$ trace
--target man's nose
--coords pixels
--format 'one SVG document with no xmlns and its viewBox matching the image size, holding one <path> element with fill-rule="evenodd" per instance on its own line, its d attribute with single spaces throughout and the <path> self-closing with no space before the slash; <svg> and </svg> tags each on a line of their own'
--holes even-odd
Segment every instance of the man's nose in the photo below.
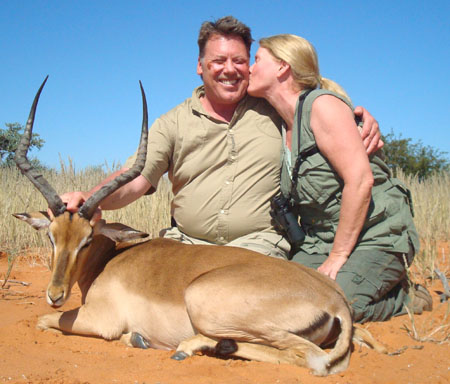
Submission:
<svg viewBox="0 0 450 384">
<path fill-rule="evenodd" d="M 224 70 L 225 72 L 230 73 L 236 72 L 236 69 L 234 64 L 232 60 L 227 60 L 224 65 Z"/>
</svg>

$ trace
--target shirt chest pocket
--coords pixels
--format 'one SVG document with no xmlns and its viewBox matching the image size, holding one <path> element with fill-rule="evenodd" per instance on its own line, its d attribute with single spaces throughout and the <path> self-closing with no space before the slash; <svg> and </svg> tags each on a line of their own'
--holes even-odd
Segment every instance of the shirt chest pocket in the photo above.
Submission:
<svg viewBox="0 0 450 384">
<path fill-rule="evenodd" d="M 207 140 L 207 128 L 199 120 L 199 124 L 186 126 L 186 128 L 178 131 L 178 136 L 176 142 L 174 157 L 175 161 L 189 161 L 201 155 L 201 151 L 204 149 L 205 143 Z M 179 126 L 183 126 L 181 123 Z"/>
</svg>

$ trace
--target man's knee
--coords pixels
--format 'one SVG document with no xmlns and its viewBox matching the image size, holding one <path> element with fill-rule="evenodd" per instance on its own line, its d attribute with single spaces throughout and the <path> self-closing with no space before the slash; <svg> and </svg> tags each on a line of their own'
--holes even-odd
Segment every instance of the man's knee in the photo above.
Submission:
<svg viewBox="0 0 450 384">
<path fill-rule="evenodd" d="M 225 245 L 232 246 L 248 249 L 268 256 L 279 258 L 287 259 L 288 253 L 289 255 L 290 246 L 287 240 L 280 235 L 273 231 L 257 232 L 236 239 Z"/>
<path fill-rule="evenodd" d="M 185 244 L 209 244 L 209 243 L 203 240 L 197 239 L 187 235 L 179 230 L 178 227 L 169 227 L 171 228 L 166 228 L 161 230 L 159 233 L 159 237 L 167 238 L 181 242 Z"/>
</svg>

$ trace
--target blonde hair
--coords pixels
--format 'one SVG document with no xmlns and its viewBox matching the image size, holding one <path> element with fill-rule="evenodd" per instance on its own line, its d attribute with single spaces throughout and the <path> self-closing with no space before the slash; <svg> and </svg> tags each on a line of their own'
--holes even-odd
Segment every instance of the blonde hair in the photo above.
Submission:
<svg viewBox="0 0 450 384">
<path fill-rule="evenodd" d="M 259 41 L 260 46 L 266 49 L 277 59 L 285 62 L 290 65 L 292 75 L 297 85 L 302 89 L 311 89 L 320 88 L 332 91 L 344 97 L 351 102 L 351 99 L 342 87 L 334 81 L 321 77 L 319 69 L 318 57 L 315 49 L 311 43 L 302 37 L 290 34 L 281 34 L 263 38 Z"/>
</svg>

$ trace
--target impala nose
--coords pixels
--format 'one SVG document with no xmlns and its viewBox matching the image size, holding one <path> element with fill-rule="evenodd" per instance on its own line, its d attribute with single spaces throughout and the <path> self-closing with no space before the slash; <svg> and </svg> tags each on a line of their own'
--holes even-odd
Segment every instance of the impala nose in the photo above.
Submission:
<svg viewBox="0 0 450 384">
<path fill-rule="evenodd" d="M 55 307 L 60 307 L 64 302 L 64 289 L 61 288 L 49 287 L 47 291 L 47 301 L 50 306 Z"/>
</svg>

